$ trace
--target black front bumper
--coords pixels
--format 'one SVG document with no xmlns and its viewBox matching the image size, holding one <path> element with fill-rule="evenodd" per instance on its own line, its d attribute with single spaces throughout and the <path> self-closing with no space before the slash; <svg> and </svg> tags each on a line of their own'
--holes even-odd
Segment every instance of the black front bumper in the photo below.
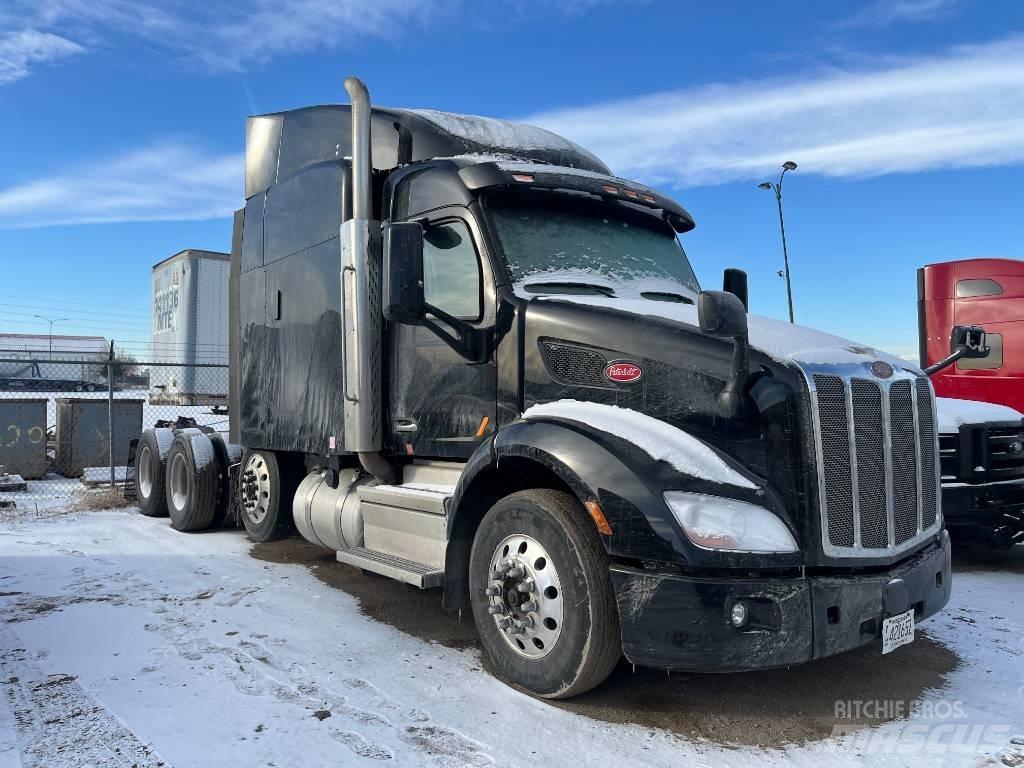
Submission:
<svg viewBox="0 0 1024 768">
<path fill-rule="evenodd" d="M 674 670 L 720 672 L 774 668 L 834 655 L 880 639 L 883 618 L 914 609 L 917 622 L 939 611 L 949 600 L 951 580 L 949 536 L 943 531 L 940 540 L 888 570 L 838 576 L 811 576 L 769 579 L 730 579 L 663 574 L 613 565 L 612 576 L 620 616 L 624 655 L 634 664 Z M 733 628 L 729 616 L 733 604 L 740 599 L 747 603 L 749 620 L 742 629 Z"/>
<path fill-rule="evenodd" d="M 1014 482 L 993 483 L 973 485 L 968 484 L 946 485 L 942 486 L 942 508 L 946 527 L 990 527 L 1007 524 L 1006 514 L 1018 519 L 1024 515 L 1024 479 Z"/>
</svg>

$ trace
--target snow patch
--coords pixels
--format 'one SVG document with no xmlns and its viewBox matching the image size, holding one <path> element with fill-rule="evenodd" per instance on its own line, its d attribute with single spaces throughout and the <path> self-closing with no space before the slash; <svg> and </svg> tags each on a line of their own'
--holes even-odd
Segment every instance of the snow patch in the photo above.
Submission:
<svg viewBox="0 0 1024 768">
<path fill-rule="evenodd" d="M 958 432 L 961 425 L 994 422 L 1021 421 L 1024 417 L 1021 413 L 1014 409 L 1003 405 L 974 401 L 937 397 L 936 405 L 939 433 L 949 433 Z"/>
<path fill-rule="evenodd" d="M 154 433 L 161 461 L 165 461 L 174 439 L 174 434 L 172 430 L 164 428 L 155 428 Z"/>
<path fill-rule="evenodd" d="M 858 344 L 847 339 L 802 326 L 755 315 L 748 315 L 749 344 L 779 362 L 793 361 L 808 364 L 836 365 L 841 364 L 860 364 L 877 360 L 886 361 L 898 369 L 904 369 L 917 373 L 920 369 L 906 361 L 876 349 Z M 559 301 L 618 310 L 640 316 L 659 317 L 699 328 L 697 305 L 654 301 L 637 297 L 635 291 L 625 292 L 625 286 L 617 285 L 613 288 L 622 299 L 599 296 L 562 295 L 555 297 L 539 297 L 533 296 L 534 300 Z M 658 289 L 644 288 L 645 292 Z"/>
<path fill-rule="evenodd" d="M 635 445 L 657 461 L 665 461 L 682 473 L 706 480 L 752 489 L 757 487 L 727 464 L 705 443 L 672 425 L 633 410 L 617 406 L 566 399 L 532 406 L 524 412 L 522 418 L 529 420 L 556 418 L 577 422 L 626 440 Z"/>
<path fill-rule="evenodd" d="M 545 149 L 583 151 L 578 145 L 550 131 L 530 125 L 485 117 L 452 113 L 426 109 L 411 109 L 407 111 L 431 122 L 450 134 L 485 147 L 503 148 L 513 148 L 522 150 Z"/>
</svg>

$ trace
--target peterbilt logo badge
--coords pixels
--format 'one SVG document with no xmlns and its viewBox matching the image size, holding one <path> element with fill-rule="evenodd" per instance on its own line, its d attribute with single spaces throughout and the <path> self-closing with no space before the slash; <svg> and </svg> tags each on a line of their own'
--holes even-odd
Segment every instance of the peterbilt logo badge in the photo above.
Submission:
<svg viewBox="0 0 1024 768">
<path fill-rule="evenodd" d="M 873 361 L 870 366 L 872 373 L 877 377 L 886 379 L 892 376 L 894 371 L 893 367 L 889 364 L 883 361 Z"/>
<path fill-rule="evenodd" d="M 617 383 L 631 383 L 637 381 L 642 377 L 643 373 L 642 369 L 637 365 L 628 361 L 613 361 L 604 368 L 604 377 L 610 381 Z"/>
</svg>

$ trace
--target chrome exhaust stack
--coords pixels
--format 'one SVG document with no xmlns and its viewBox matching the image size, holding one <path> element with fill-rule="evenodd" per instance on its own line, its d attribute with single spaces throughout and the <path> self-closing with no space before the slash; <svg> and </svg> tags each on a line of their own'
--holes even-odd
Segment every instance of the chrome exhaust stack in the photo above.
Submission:
<svg viewBox="0 0 1024 768">
<path fill-rule="evenodd" d="M 357 453 L 362 467 L 382 483 L 389 484 L 395 481 L 394 469 L 379 452 L 382 446 L 382 373 L 383 319 L 381 309 L 382 241 L 380 222 L 374 221 L 371 194 L 371 107 L 367 88 L 359 78 L 348 77 L 344 84 L 351 101 L 351 149 L 352 217 L 341 226 L 342 382 L 344 401 L 344 451 Z"/>
</svg>

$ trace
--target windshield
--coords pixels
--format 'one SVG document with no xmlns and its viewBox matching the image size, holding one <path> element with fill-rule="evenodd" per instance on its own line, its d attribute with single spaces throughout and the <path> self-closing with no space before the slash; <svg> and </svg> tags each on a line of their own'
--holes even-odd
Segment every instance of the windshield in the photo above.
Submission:
<svg viewBox="0 0 1024 768">
<path fill-rule="evenodd" d="M 487 209 L 506 258 L 515 289 L 529 293 L 574 293 L 587 292 L 606 295 L 651 294 L 650 298 L 679 296 L 687 299 L 701 289 L 682 248 L 671 229 L 648 215 L 623 209 L 590 206 L 552 207 L 530 199 L 501 196 L 488 200 Z"/>
</svg>

